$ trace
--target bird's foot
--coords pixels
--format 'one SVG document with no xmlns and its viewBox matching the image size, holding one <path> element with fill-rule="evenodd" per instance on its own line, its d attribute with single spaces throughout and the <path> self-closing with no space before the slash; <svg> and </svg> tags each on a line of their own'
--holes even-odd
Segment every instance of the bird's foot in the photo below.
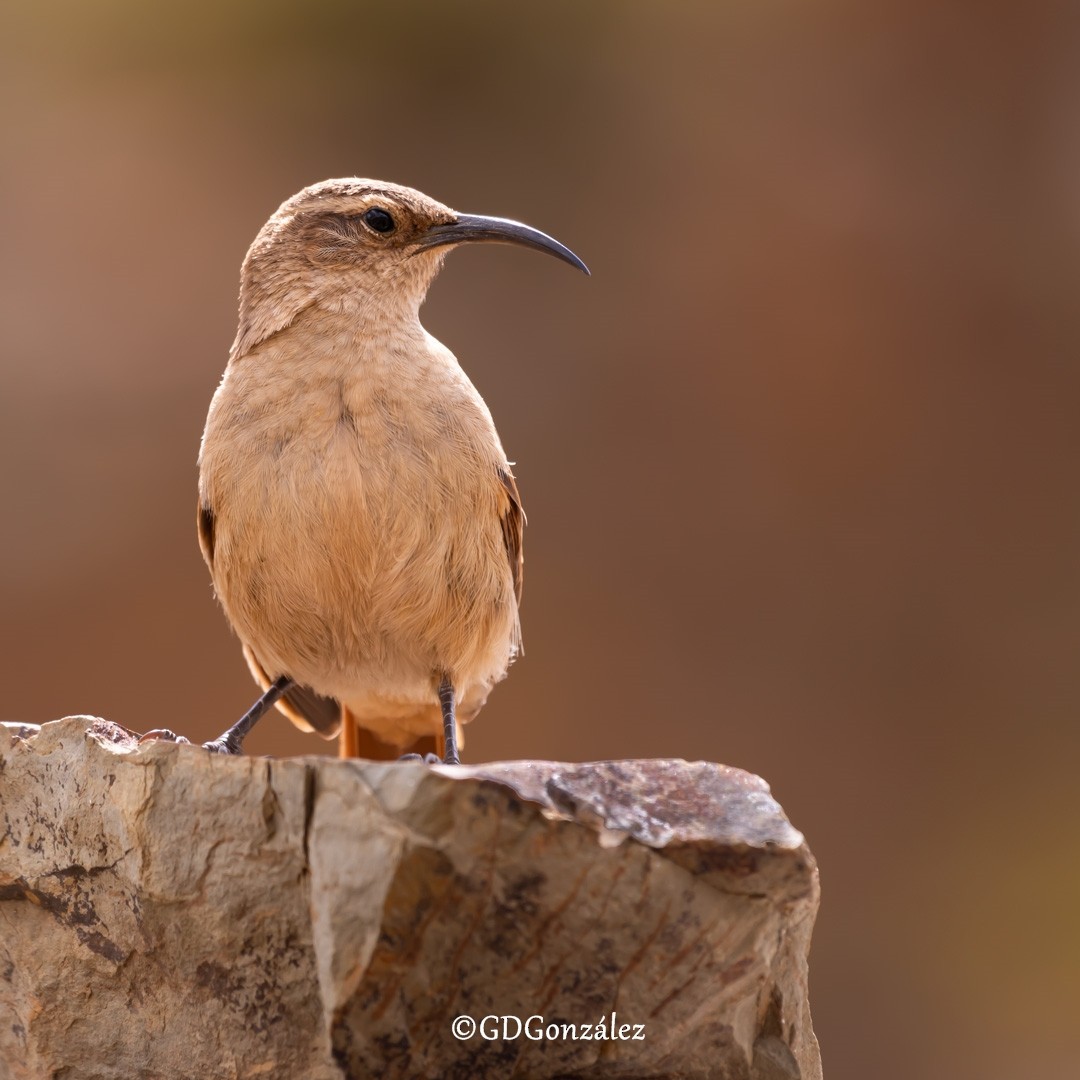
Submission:
<svg viewBox="0 0 1080 1080">
<path fill-rule="evenodd" d="M 157 741 L 166 741 L 186 744 L 190 744 L 190 740 L 182 736 L 177 734 L 170 729 L 154 729 L 142 735 L 138 741 L 139 745 L 150 742 Z"/>
<path fill-rule="evenodd" d="M 442 760 L 435 754 L 430 752 L 424 755 L 417 753 L 411 753 L 403 755 L 397 760 L 403 762 L 420 762 L 428 764 L 443 764 Z"/>
<path fill-rule="evenodd" d="M 183 744 L 191 745 L 191 741 L 187 738 L 174 732 L 170 729 L 154 729 L 139 737 L 139 745 L 155 741 L 165 741 Z M 228 732 L 217 739 L 202 744 L 203 748 L 211 752 L 233 755 L 239 755 L 243 752 L 240 746 L 228 737 Z"/>
<path fill-rule="evenodd" d="M 218 753 L 230 755 L 243 755 L 242 747 L 237 743 L 229 738 L 229 734 L 227 733 L 218 738 L 204 743 L 203 748 L 213 753 Z"/>
</svg>

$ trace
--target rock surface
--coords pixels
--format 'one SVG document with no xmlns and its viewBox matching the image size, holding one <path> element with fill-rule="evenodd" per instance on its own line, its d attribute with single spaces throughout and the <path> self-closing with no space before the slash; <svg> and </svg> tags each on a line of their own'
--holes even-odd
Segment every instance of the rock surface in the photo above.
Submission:
<svg viewBox="0 0 1080 1080">
<path fill-rule="evenodd" d="M 225 758 L 185 744 L 137 744 L 132 734 L 105 721 L 78 717 L 36 727 L 0 726 L 0 1077 L 147 1078 L 572 1077 L 818 1078 L 822 1074 L 807 1001 L 807 956 L 818 899 L 817 870 L 807 847 L 759 778 L 721 765 L 662 760 L 590 763 L 510 762 L 463 768 L 329 759 Z M 464 1015 L 482 1028 L 469 1038 L 455 1037 L 454 1020 Z"/>
</svg>

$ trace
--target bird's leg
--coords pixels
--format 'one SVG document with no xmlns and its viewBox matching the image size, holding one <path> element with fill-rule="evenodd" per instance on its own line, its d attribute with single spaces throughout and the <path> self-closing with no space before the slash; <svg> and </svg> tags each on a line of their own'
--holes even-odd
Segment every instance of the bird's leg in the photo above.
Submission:
<svg viewBox="0 0 1080 1080">
<path fill-rule="evenodd" d="M 428 764 L 461 764 L 457 748 L 455 691 L 448 675 L 444 675 L 438 687 L 438 696 L 442 714 L 445 754 L 441 761 L 435 754 L 429 753 L 422 756 L 418 753 L 409 753 L 401 756 L 398 760 L 407 761 L 424 762 Z"/>
<path fill-rule="evenodd" d="M 204 748 L 218 753 L 242 754 L 241 743 L 261 718 L 294 683 L 290 677 L 282 676 L 272 684 L 243 716 L 219 738 L 203 744 Z M 161 740 L 190 744 L 190 740 L 168 729 L 154 729 L 140 736 L 139 743 Z"/>
<path fill-rule="evenodd" d="M 242 742 L 266 712 L 294 685 L 294 681 L 288 676 L 283 675 L 276 680 L 238 721 L 218 738 L 202 745 L 213 753 L 242 754 Z"/>
<path fill-rule="evenodd" d="M 448 675 L 444 675 L 438 687 L 438 695 L 442 713 L 445 749 L 444 764 L 461 764 L 457 749 L 455 703 L 455 694 L 453 686 Z"/>
</svg>

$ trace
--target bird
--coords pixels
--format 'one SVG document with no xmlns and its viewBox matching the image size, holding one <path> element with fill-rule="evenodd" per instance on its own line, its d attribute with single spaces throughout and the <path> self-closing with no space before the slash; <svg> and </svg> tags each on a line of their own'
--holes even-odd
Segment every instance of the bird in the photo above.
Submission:
<svg viewBox="0 0 1080 1080">
<path fill-rule="evenodd" d="M 555 256 L 589 275 L 581 258 L 546 233 L 509 219 L 460 213 L 408 186 L 356 177 L 321 181 L 288 198 L 261 228 L 242 263 L 238 331 L 207 417 L 199 454 L 198 537 L 215 592 L 263 695 L 239 721 L 206 748 L 240 754 L 247 733 L 274 705 L 301 729 L 339 740 L 340 755 L 460 762 L 461 726 L 476 716 L 521 649 L 524 511 L 515 479 L 489 410 L 451 351 L 422 327 L 418 311 L 449 250 L 465 243 L 496 242 L 521 245 Z"/>
</svg>

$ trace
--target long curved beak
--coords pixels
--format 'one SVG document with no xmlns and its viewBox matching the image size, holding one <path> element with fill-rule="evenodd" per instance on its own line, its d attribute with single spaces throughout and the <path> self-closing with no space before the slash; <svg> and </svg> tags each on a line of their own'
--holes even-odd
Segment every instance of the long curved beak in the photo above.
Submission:
<svg viewBox="0 0 1080 1080">
<path fill-rule="evenodd" d="M 487 216 L 459 214 L 456 221 L 430 227 L 419 241 L 420 250 L 469 242 L 498 242 L 523 245 L 552 255 L 590 275 L 588 267 L 574 252 L 553 238 L 538 230 L 513 220 Z"/>
</svg>

